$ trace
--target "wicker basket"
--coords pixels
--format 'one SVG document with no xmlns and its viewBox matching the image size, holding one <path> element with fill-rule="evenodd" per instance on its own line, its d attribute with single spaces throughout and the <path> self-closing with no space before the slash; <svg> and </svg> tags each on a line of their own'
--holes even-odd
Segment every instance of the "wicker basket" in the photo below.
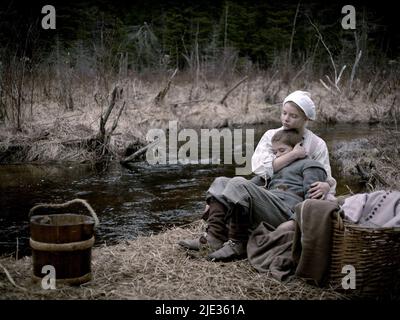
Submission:
<svg viewBox="0 0 400 320">
<path fill-rule="evenodd" d="M 400 277 L 400 228 L 373 228 L 352 224 L 342 219 L 338 212 L 333 219 L 332 250 L 330 269 L 330 283 L 335 289 L 347 294 L 365 297 L 399 297 Z M 356 285 L 355 289 L 343 289 L 342 284 L 342 280 L 347 274 L 346 272 L 342 273 L 342 268 L 347 265 L 352 265 L 355 269 L 356 281 Z"/>
</svg>

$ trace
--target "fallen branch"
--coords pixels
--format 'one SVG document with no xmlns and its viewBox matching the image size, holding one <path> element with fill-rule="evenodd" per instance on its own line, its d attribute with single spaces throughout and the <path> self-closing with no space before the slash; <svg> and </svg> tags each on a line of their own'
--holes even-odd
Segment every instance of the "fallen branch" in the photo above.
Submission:
<svg viewBox="0 0 400 320">
<path fill-rule="evenodd" d="M 237 83 L 230 89 L 228 91 L 224 96 L 220 102 L 218 103 L 223 104 L 224 104 L 225 101 L 231 92 L 232 92 L 242 83 L 248 79 L 248 76 L 246 76 Z"/>
<path fill-rule="evenodd" d="M 180 105 L 189 105 L 195 103 L 203 102 L 207 100 L 205 99 L 200 99 L 198 100 L 192 100 L 181 102 L 179 102 L 171 103 L 171 106 L 176 107 Z"/>
<path fill-rule="evenodd" d="M 120 161 L 121 164 L 125 164 L 132 161 L 141 155 L 145 152 L 150 148 L 157 145 L 159 143 L 159 139 L 154 140 L 154 141 L 143 147 L 129 156 L 125 158 Z"/>
</svg>

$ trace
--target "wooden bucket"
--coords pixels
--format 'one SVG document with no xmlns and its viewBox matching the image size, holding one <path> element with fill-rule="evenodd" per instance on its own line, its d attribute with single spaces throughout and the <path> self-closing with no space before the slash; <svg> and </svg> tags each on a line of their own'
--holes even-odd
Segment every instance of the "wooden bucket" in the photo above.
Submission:
<svg viewBox="0 0 400 320">
<path fill-rule="evenodd" d="M 94 231 L 98 224 L 98 219 L 94 211 L 86 201 L 81 199 L 76 199 L 63 204 L 43 204 L 33 207 L 30 211 L 30 229 L 31 235 L 30 242 L 30 246 L 32 250 L 33 272 L 33 279 L 40 282 L 47 272 L 42 273 L 44 266 L 50 266 L 54 267 L 56 283 L 60 283 L 74 285 L 78 285 L 91 280 L 91 250 L 94 243 Z M 64 208 L 75 203 L 80 203 L 84 205 L 93 217 L 82 215 L 69 213 L 63 214 L 33 215 L 34 211 L 39 208 Z"/>
</svg>

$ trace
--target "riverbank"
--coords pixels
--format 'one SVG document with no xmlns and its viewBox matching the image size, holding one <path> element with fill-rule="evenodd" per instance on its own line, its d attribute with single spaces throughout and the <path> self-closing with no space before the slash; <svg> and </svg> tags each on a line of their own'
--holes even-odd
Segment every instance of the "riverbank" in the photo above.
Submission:
<svg viewBox="0 0 400 320">
<path fill-rule="evenodd" d="M 372 191 L 384 189 L 400 190 L 400 131 L 397 129 L 386 129 L 381 134 L 373 135 L 363 138 L 345 142 L 339 142 L 331 152 L 331 162 L 335 163 L 338 167 L 338 171 L 344 176 L 356 179 L 365 191 Z M 347 190 L 351 193 L 352 190 Z"/>
<path fill-rule="evenodd" d="M 12 258 L 0 258 L 0 264 L 6 268 L 14 284 L 6 276 L 3 269 L 0 275 L 0 298 L 5 299 L 141 299 L 221 299 L 225 300 L 248 299 L 254 300 L 279 299 L 342 299 L 347 298 L 329 288 L 322 289 L 306 283 L 299 279 L 294 279 L 288 282 L 282 283 L 274 279 L 268 274 L 259 273 L 251 267 L 247 260 L 224 263 L 211 262 L 199 257 L 193 257 L 177 245 L 178 240 L 185 238 L 197 236 L 205 226 L 202 222 L 196 222 L 185 228 L 175 228 L 169 229 L 162 233 L 148 237 L 142 237 L 113 246 L 105 246 L 93 249 L 92 266 L 92 281 L 77 287 L 60 287 L 55 290 L 44 290 L 31 282 L 32 262 L 30 256 L 16 261 Z"/>
<path fill-rule="evenodd" d="M 296 279 L 288 283 L 279 283 L 266 274 L 260 274 L 253 270 L 245 260 L 227 264 L 210 262 L 191 258 L 175 244 L 179 239 L 193 236 L 200 232 L 201 224 L 190 228 L 177 228 L 149 237 L 142 237 L 113 246 L 101 246 L 93 250 L 93 281 L 78 288 L 61 288 L 55 291 L 45 291 L 33 286 L 30 277 L 32 261 L 28 256 L 16 261 L 12 258 L 1 258 L 0 263 L 6 268 L 0 274 L 0 296 L 5 299 L 335 299 L 346 298 L 334 291 L 316 288 Z M 281 89 L 271 103 L 266 103 L 266 95 L 260 86 L 251 89 L 251 93 L 240 86 L 231 92 L 221 105 L 220 101 L 232 87 L 224 85 L 218 89 L 201 89 L 198 97 L 203 99 L 187 101 L 187 91 L 191 89 L 177 84 L 171 87 L 163 101 L 156 103 L 155 98 L 161 87 L 136 83 L 139 89 L 131 83 L 124 91 L 126 96 L 118 100 L 110 119 L 110 123 L 117 123 L 115 131 L 111 133 L 108 150 L 114 159 L 122 158 L 132 145 L 143 146 L 148 128 L 167 128 L 170 121 L 177 120 L 180 128 L 219 128 L 227 126 L 252 124 L 278 120 L 280 102 L 287 93 Z M 90 148 L 81 141 L 88 141 L 99 133 L 100 119 L 107 109 L 107 102 L 100 106 L 91 102 L 92 97 L 88 93 L 80 104 L 75 104 L 75 110 L 67 112 L 59 108 L 56 103 L 36 104 L 31 120 L 25 122 L 22 131 L 16 131 L 10 126 L 3 125 L 0 129 L 0 162 L 29 162 L 38 163 L 70 161 L 75 162 L 89 162 L 93 159 Z M 399 171 L 400 163 L 400 134 L 397 128 L 376 136 L 372 135 L 355 141 L 344 142 L 331 151 L 332 160 L 338 164 L 341 174 L 359 180 L 365 190 L 374 190 L 382 188 L 400 189 Z M 355 96 L 352 100 L 345 96 L 326 92 L 313 83 L 309 89 L 317 98 L 317 105 L 320 122 L 327 123 L 343 122 L 362 123 L 384 122 L 398 115 L 390 96 L 379 98 L 373 104 L 364 93 Z M 210 90 L 214 93 L 208 97 L 205 90 Z M 119 121 L 115 122 L 123 105 Z M 246 95 L 250 102 L 246 104 Z"/>
<path fill-rule="evenodd" d="M 262 123 L 279 122 L 280 105 L 287 94 L 299 88 L 310 91 L 317 108 L 317 123 L 325 124 L 346 123 L 397 123 L 400 116 L 400 109 L 396 100 L 396 84 L 379 90 L 370 84 L 357 82 L 350 93 L 346 91 L 328 90 L 318 82 L 306 83 L 297 82 L 284 85 L 282 80 L 276 79 L 270 75 L 257 75 L 245 78 L 233 78 L 229 81 L 204 81 L 197 84 L 187 80 L 188 75 L 182 74 L 172 79 L 167 77 L 154 79 L 133 77 L 118 81 L 111 87 L 110 92 L 99 91 L 95 83 L 84 82 L 72 89 L 73 108 L 68 110 L 59 101 L 57 95 L 50 90 L 36 90 L 32 94 L 29 108 L 22 108 L 19 116 L 20 129 L 16 129 L 13 119 L 13 109 L 9 113 L 8 119 L 0 123 L 0 163 L 13 163 L 88 162 L 96 162 L 106 155 L 110 158 L 119 160 L 132 153 L 148 143 L 146 136 L 150 129 L 168 130 L 170 121 L 177 121 L 178 130 L 185 128 L 217 128 L 237 126 L 249 126 Z"/>
<path fill-rule="evenodd" d="M 79 287 L 65 287 L 46 291 L 33 284 L 31 280 L 32 261 L 30 257 L 25 257 L 16 261 L 14 257 L 0 257 L 2 269 L 0 276 L 0 296 L 4 299 L 253 299 L 346 299 L 347 297 L 329 288 L 318 288 L 295 278 L 288 282 L 280 283 L 266 274 L 261 274 L 252 269 L 247 260 L 225 263 L 215 263 L 190 255 L 176 244 L 179 239 L 197 237 L 204 229 L 204 224 L 198 221 L 188 226 L 168 229 L 156 235 L 144 236 L 112 246 L 103 245 L 93 249 L 92 268 L 93 280 Z M 339 144 L 335 153 L 337 157 L 342 159 L 339 163 L 344 174 L 351 174 L 351 170 L 356 170 L 356 164 L 361 164 L 366 190 L 391 189 L 400 190 L 399 180 L 400 154 L 400 132 L 393 130 L 387 132 L 385 137 L 371 137 Z"/>
</svg>

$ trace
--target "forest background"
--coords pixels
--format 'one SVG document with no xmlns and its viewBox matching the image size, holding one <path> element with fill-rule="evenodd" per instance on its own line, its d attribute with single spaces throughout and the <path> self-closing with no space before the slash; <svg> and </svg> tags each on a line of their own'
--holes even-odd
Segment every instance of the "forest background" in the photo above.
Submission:
<svg viewBox="0 0 400 320">
<path fill-rule="evenodd" d="M 101 158 L 106 154 L 127 155 L 146 143 L 145 136 L 150 128 L 167 128 L 170 120 L 177 120 L 179 127 L 218 127 L 262 123 L 279 120 L 279 104 L 289 92 L 299 89 L 310 91 L 317 106 L 318 122 L 332 124 L 340 122 L 391 123 L 397 125 L 400 115 L 398 100 L 400 35 L 397 31 L 396 9 L 388 2 L 351 2 L 356 11 L 356 29 L 344 29 L 342 25 L 344 2 L 327 3 L 312 0 L 298 1 L 153 1 L 138 2 L 124 1 L 87 1 L 73 2 L 56 0 L 51 3 L 56 10 L 56 29 L 42 29 L 44 1 L 27 4 L 20 1 L 8 1 L 0 3 L 0 134 L 2 162 L 23 161 L 84 160 Z M 113 128 L 107 129 L 107 120 L 114 118 Z"/>
</svg>

